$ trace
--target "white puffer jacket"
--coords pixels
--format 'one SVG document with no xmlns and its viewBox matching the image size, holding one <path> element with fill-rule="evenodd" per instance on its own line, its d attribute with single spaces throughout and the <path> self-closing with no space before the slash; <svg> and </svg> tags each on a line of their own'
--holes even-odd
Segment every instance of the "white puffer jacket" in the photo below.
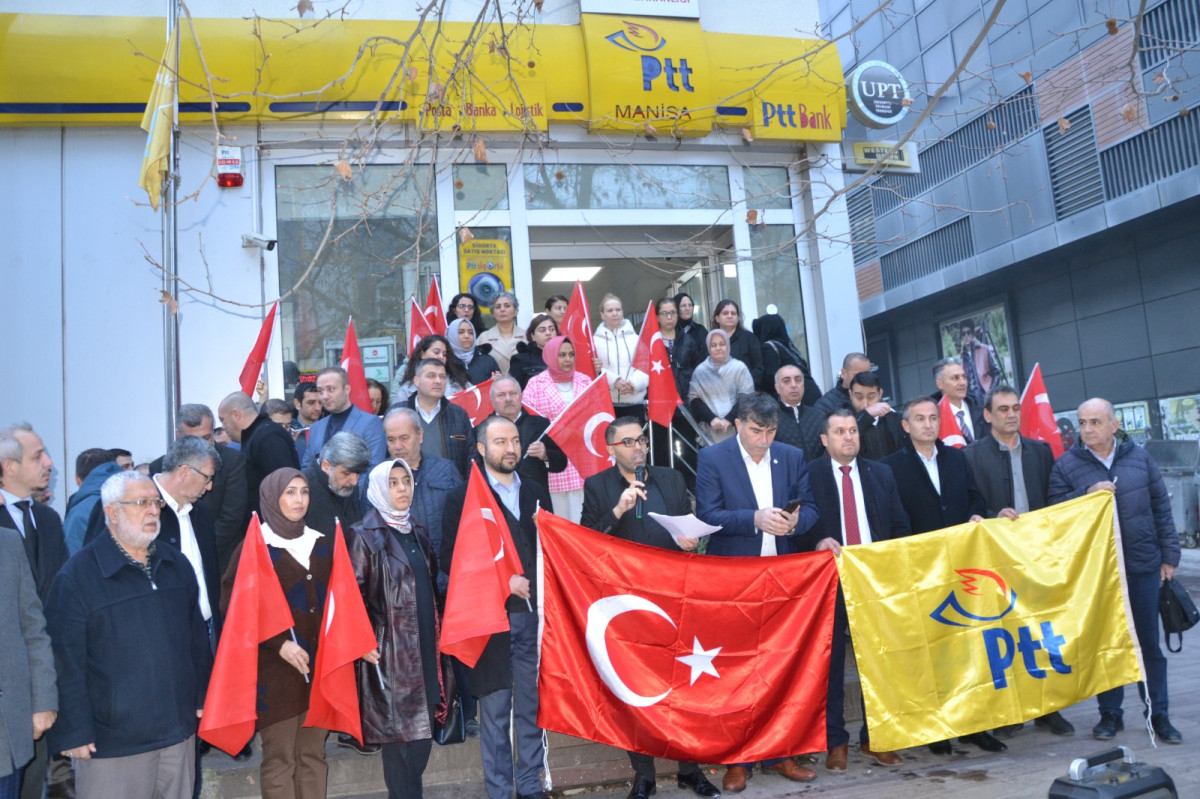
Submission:
<svg viewBox="0 0 1200 799">
<path fill-rule="evenodd" d="M 604 373 L 609 376 L 611 397 L 614 404 L 639 404 L 645 402 L 649 379 L 646 373 L 633 368 L 632 364 L 639 336 L 626 318 L 615 332 L 602 324 L 597 328 L 594 338 L 594 345 Z M 634 385 L 634 392 L 618 394 L 614 382 L 619 379 L 627 380 Z"/>
</svg>

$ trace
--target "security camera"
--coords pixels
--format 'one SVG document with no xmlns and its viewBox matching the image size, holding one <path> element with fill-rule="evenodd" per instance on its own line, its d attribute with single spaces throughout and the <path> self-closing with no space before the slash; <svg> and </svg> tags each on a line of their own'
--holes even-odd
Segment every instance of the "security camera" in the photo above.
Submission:
<svg viewBox="0 0 1200 799">
<path fill-rule="evenodd" d="M 269 251 L 273 250 L 277 244 L 277 240 L 268 238 L 256 233 L 242 235 L 242 246 L 245 248 L 253 248 L 255 247 Z"/>
</svg>

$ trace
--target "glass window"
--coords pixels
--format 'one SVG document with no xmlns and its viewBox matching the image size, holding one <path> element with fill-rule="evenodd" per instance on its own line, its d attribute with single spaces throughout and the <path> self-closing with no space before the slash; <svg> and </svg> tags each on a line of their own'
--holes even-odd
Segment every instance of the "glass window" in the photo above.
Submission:
<svg viewBox="0 0 1200 799">
<path fill-rule="evenodd" d="M 768 306 L 774 304 L 776 313 L 782 316 L 786 324 L 791 341 L 802 356 L 809 361 L 802 298 L 800 288 L 800 274 L 795 245 L 796 234 L 792 225 L 770 225 L 765 227 L 755 226 L 750 228 L 755 289 L 759 314 L 770 313 Z"/>
<path fill-rule="evenodd" d="M 360 347 L 370 355 L 363 360 L 367 375 L 387 384 L 404 350 L 407 327 L 407 298 L 415 293 L 423 301 L 432 276 L 439 270 L 433 172 L 425 165 L 407 167 L 367 166 L 345 182 L 328 166 L 283 166 L 275 168 L 280 291 L 286 293 L 299 283 L 299 288 L 282 303 L 282 339 L 286 391 L 294 388 L 297 374 L 312 374 L 340 358 L 349 318 L 353 316 Z"/>
<path fill-rule="evenodd" d="M 472 211 L 477 210 L 505 210 L 509 208 L 507 192 L 507 173 L 505 164 L 455 164 L 453 170 L 455 209 Z"/>
<path fill-rule="evenodd" d="M 758 167 L 743 167 L 744 185 L 747 207 L 753 209 L 791 209 L 791 190 L 788 173 L 785 167 L 756 166 Z"/>
<path fill-rule="evenodd" d="M 720 166 L 656 165 L 528 164 L 523 167 L 527 208 L 533 210 L 592 209 L 712 209 L 727 208 L 730 203 L 727 168 Z"/>
</svg>

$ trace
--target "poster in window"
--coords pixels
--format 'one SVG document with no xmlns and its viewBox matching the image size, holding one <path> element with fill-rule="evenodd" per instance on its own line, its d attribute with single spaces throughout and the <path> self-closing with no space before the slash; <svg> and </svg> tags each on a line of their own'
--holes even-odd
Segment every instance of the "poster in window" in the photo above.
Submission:
<svg viewBox="0 0 1200 799">
<path fill-rule="evenodd" d="M 459 291 L 472 294 L 476 299 L 481 310 L 485 315 L 490 314 L 490 307 L 498 292 L 513 290 L 513 277 L 511 247 L 508 241 L 501 239 L 474 238 L 459 244 Z"/>
<path fill-rule="evenodd" d="M 1200 440 L 1200 394 L 1163 399 L 1159 401 L 1164 440 Z"/>
<path fill-rule="evenodd" d="M 982 405 L 984 397 L 992 387 L 1005 383 L 1013 384 L 1015 372 L 1009 324 L 1005 306 L 1001 304 L 939 322 L 941 358 L 952 357 L 960 360 L 967 377 L 969 398 L 978 405 Z"/>
<path fill-rule="evenodd" d="M 1149 404 L 1143 400 L 1129 403 L 1114 404 L 1114 411 L 1120 423 L 1120 428 L 1130 440 L 1139 445 L 1144 445 L 1151 437 Z"/>
</svg>

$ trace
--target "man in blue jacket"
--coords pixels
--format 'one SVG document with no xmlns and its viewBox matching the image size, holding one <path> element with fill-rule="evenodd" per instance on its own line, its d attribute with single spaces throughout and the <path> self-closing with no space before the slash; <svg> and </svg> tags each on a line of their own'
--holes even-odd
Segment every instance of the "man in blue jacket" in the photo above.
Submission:
<svg viewBox="0 0 1200 799">
<path fill-rule="evenodd" d="M 181 551 L 169 546 L 155 546 L 163 501 L 154 482 L 135 471 L 123 471 L 107 480 L 100 491 L 109 533 L 97 537 L 66 564 L 54 579 L 46 605 L 46 616 L 58 671 L 59 715 L 50 732 L 50 749 L 75 760 L 77 790 L 83 796 L 106 798 L 158 795 L 164 799 L 191 799 L 195 777 L 196 733 L 212 662 L 207 629 L 198 603 L 198 585 L 193 568 Z"/>
<path fill-rule="evenodd" d="M 1101 490 L 1114 492 L 1120 528 L 1129 603 L 1143 656 L 1150 701 L 1148 711 L 1155 734 L 1165 743 L 1180 744 L 1181 734 L 1169 721 L 1167 662 L 1159 646 L 1158 601 L 1162 581 L 1173 579 L 1180 557 L 1180 543 L 1173 521 L 1168 490 L 1155 462 L 1139 445 L 1115 440 L 1119 424 L 1111 402 L 1094 397 L 1078 407 L 1079 443 L 1056 461 L 1050 476 L 1049 501 L 1054 504 Z M 1099 694 L 1100 721 L 1092 730 L 1096 740 L 1110 740 L 1123 728 L 1122 707 L 1124 686 Z"/>
<path fill-rule="evenodd" d="M 382 422 L 380 418 L 357 407 L 351 402 L 349 380 L 346 371 L 338 367 L 329 367 L 318 372 L 316 379 L 317 390 L 322 406 L 328 415 L 313 424 L 309 430 L 308 439 L 301 463 L 301 469 L 306 469 L 333 435 L 343 431 L 357 434 L 366 442 L 371 452 L 370 467 L 375 467 L 387 457 L 387 452 Z M 366 472 L 360 478 L 360 486 L 365 494 Z"/>
</svg>

